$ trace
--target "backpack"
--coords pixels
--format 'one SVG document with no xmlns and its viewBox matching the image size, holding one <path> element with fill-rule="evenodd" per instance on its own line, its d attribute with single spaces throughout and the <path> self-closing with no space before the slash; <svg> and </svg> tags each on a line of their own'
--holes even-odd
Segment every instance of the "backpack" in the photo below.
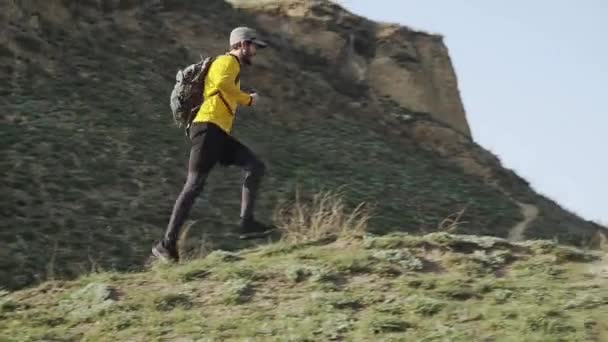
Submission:
<svg viewBox="0 0 608 342">
<path fill-rule="evenodd" d="M 197 63 L 190 65 L 183 69 L 178 71 L 176 75 L 176 82 L 170 96 L 170 104 L 175 124 L 179 127 L 185 127 L 187 135 L 191 123 L 204 100 L 203 95 L 204 85 L 204 81 L 210 67 L 214 59 L 213 57 L 207 57 Z"/>
</svg>

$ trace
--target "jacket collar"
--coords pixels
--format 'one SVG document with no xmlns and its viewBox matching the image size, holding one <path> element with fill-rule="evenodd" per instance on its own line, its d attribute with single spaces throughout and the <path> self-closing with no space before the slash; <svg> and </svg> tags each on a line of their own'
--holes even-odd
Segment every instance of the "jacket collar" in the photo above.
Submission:
<svg viewBox="0 0 608 342">
<path fill-rule="evenodd" d="M 229 52 L 227 54 L 233 57 L 237 62 L 237 64 L 238 62 L 240 66 L 241 64 L 240 59 L 235 55 Z"/>
</svg>

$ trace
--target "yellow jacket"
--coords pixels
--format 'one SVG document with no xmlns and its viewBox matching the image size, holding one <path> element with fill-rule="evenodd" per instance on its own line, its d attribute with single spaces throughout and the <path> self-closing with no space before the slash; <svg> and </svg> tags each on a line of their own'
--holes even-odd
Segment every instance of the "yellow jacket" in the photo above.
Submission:
<svg viewBox="0 0 608 342">
<path fill-rule="evenodd" d="M 215 59 L 210 67 L 204 82 L 204 100 L 203 104 L 198 111 L 193 122 L 210 122 L 217 125 L 229 134 L 231 131 L 236 110 L 238 105 L 243 105 L 250 106 L 252 99 L 250 95 L 240 90 L 240 82 L 239 78 L 240 68 L 240 64 L 235 56 L 228 54 L 219 56 Z"/>
</svg>

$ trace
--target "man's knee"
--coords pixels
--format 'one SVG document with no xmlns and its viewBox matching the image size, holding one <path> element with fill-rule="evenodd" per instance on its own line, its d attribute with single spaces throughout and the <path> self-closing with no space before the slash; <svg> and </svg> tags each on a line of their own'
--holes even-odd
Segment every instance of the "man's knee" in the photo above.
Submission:
<svg viewBox="0 0 608 342">
<path fill-rule="evenodd" d="M 259 178 L 263 177 L 266 171 L 266 167 L 264 163 L 260 160 L 256 159 L 251 165 L 249 169 L 251 175 L 257 178 Z"/>
<path fill-rule="evenodd" d="M 255 166 L 256 172 L 261 176 L 263 176 L 264 175 L 266 171 L 266 167 L 265 163 L 259 160 L 258 160 Z"/>
<path fill-rule="evenodd" d="M 264 175 L 266 167 L 264 163 L 256 159 L 255 162 L 249 164 L 247 168 L 246 167 L 246 172 L 244 182 L 244 186 L 248 188 L 253 189 L 257 188 L 257 186 L 261 181 Z"/>
</svg>

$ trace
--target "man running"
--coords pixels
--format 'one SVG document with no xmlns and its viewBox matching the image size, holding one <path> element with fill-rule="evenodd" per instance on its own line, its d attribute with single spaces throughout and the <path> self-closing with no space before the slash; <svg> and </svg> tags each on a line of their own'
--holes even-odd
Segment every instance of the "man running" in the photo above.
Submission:
<svg viewBox="0 0 608 342">
<path fill-rule="evenodd" d="M 269 228 L 255 220 L 253 214 L 258 188 L 265 170 L 265 165 L 253 152 L 230 134 L 238 105 L 255 106 L 259 95 L 241 91 L 239 77 L 241 65 L 251 65 L 258 48 L 264 48 L 268 45 L 258 38 L 255 30 L 245 27 L 237 27 L 230 33 L 230 51 L 214 60 L 204 81 L 204 101 L 194 119 L 189 131 L 191 142 L 187 179 L 183 188 L 175 203 L 164 238 L 152 248 L 153 255 L 165 261 L 174 262 L 179 261 L 177 242 L 181 228 L 188 216 L 192 206 L 203 189 L 210 171 L 218 163 L 225 166 L 234 165 L 241 167 L 245 172 L 243 184 L 239 227 L 242 238 L 255 237 L 256 233 L 266 232 Z"/>
</svg>

